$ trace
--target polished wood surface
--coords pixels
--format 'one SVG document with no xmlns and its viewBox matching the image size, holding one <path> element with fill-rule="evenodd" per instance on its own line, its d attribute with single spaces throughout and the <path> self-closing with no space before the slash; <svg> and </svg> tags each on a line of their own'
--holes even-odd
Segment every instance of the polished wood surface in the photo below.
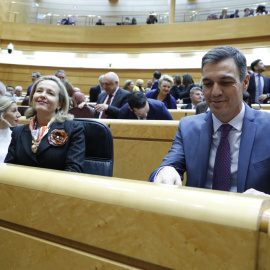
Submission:
<svg viewBox="0 0 270 270">
<path fill-rule="evenodd" d="M 0 235 L 2 240 L 0 246 L 0 262 L 3 269 L 10 270 L 17 266 L 20 270 L 49 269 L 55 264 L 58 269 L 71 269 L 77 263 L 83 269 L 93 269 L 97 267 L 106 269 L 138 269 L 244 269 L 256 269 L 256 265 L 264 266 L 268 259 L 269 242 L 267 232 L 260 232 L 260 218 L 270 206 L 270 198 L 184 187 L 175 187 L 125 179 L 92 176 L 81 174 L 20 166 L 0 164 L 0 201 L 1 205 L 0 218 Z"/>
</svg>

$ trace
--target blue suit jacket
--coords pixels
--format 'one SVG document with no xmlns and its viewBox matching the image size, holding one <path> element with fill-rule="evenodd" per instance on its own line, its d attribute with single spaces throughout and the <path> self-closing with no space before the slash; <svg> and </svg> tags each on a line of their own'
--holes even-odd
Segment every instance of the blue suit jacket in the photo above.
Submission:
<svg viewBox="0 0 270 270">
<path fill-rule="evenodd" d="M 101 92 L 101 88 L 100 85 L 96 85 L 98 86 L 94 86 L 90 88 L 89 94 L 89 98 L 90 102 L 97 102 L 98 98 L 98 96 Z"/>
<path fill-rule="evenodd" d="M 49 131 L 41 141 L 36 153 L 34 154 L 31 149 L 32 143 L 32 136 L 28 125 L 19 126 L 13 129 L 11 143 L 5 161 L 7 163 L 29 166 L 76 172 L 83 172 L 83 167 L 85 156 L 85 140 L 83 132 L 84 129 L 81 123 L 73 121 L 66 121 L 63 123 L 54 122 Z M 54 146 L 48 143 L 48 135 L 55 129 L 64 130 L 68 136 L 67 142 L 61 146 Z"/>
<path fill-rule="evenodd" d="M 247 90 L 248 91 L 251 97 L 251 102 L 254 103 L 255 103 L 256 85 L 255 81 L 255 77 L 253 73 L 250 77 L 249 85 Z M 263 94 L 270 93 L 270 78 L 262 75 L 263 79 L 264 79 L 264 83 Z M 267 103 L 267 100 L 269 100 L 269 99 L 265 99 L 263 103 Z"/>
<path fill-rule="evenodd" d="M 173 119 L 170 113 L 165 106 L 164 103 L 156 100 L 150 99 L 148 99 L 149 107 L 149 111 L 147 116 L 147 120 L 173 120 Z M 138 119 L 136 115 L 135 115 L 133 111 L 130 111 L 128 102 L 119 110 L 119 113 L 118 118 L 121 119 Z"/>
<path fill-rule="evenodd" d="M 107 110 L 105 112 L 107 116 L 108 119 L 118 119 L 118 115 L 119 109 L 120 108 L 125 104 L 127 103 L 127 98 L 130 93 L 130 92 L 127 91 L 119 88 L 111 104 L 112 105 L 109 105 Z M 105 91 L 98 96 L 97 104 L 101 104 L 104 103 L 105 100 L 107 95 Z M 97 119 L 99 116 L 99 112 L 97 112 Z"/>
<path fill-rule="evenodd" d="M 175 136 L 172 147 L 168 154 L 164 159 L 161 166 L 172 166 L 182 175 L 186 170 L 187 174 L 187 186 L 204 188 L 206 182 L 213 127 L 212 114 L 210 110 L 205 113 L 182 118 L 179 124 L 178 130 Z M 237 192 L 243 192 L 248 189 L 251 188 L 270 194 L 270 145 L 269 141 L 270 127 L 270 113 L 256 110 L 249 108 L 245 103 L 245 113 L 243 121 L 241 140 L 239 152 L 238 170 L 237 177 Z M 153 182 L 157 169 L 151 175 L 149 180 Z"/>
</svg>

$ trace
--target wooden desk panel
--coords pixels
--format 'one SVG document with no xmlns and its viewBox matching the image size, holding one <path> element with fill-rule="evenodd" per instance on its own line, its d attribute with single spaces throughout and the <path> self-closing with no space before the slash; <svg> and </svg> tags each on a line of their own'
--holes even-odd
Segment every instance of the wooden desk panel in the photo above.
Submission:
<svg viewBox="0 0 270 270">
<path fill-rule="evenodd" d="M 259 236 L 260 218 L 264 210 L 270 208 L 270 198 L 217 191 L 183 187 L 179 188 L 125 179 L 92 176 L 74 173 L 19 166 L 0 164 L 0 226 L 0 235 L 2 240 L 0 244 L 0 261 L 6 266 L 5 270 L 13 270 L 12 266 L 19 265 L 21 270 L 38 269 L 44 269 L 54 262 L 60 267 L 61 262 L 65 270 L 81 259 L 80 266 L 92 269 L 96 266 L 104 266 L 106 262 L 109 270 L 118 264 L 124 269 L 218 269 L 256 269 L 259 256 L 257 252 L 262 240 Z M 264 254 L 269 246 L 269 241 L 264 241 Z M 126 264 L 135 268 L 125 268 Z M 265 237 L 268 233 L 261 232 Z M 54 261 L 58 258 L 59 262 Z"/>
</svg>

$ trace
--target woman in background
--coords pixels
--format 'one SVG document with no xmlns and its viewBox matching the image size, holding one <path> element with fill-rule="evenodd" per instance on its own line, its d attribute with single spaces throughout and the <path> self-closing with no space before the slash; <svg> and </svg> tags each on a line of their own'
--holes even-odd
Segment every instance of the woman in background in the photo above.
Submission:
<svg viewBox="0 0 270 270">
<path fill-rule="evenodd" d="M 182 85 L 184 86 L 184 90 L 180 93 L 179 98 L 177 102 L 186 104 L 191 103 L 190 94 L 190 90 L 195 86 L 198 86 L 196 85 L 195 85 L 192 76 L 188 73 L 184 73 L 182 76 Z"/>
<path fill-rule="evenodd" d="M 14 127 L 17 126 L 19 117 L 21 116 L 19 112 L 18 111 L 17 106 L 15 100 L 9 97 L 5 96 L 1 96 L 0 99 L 0 115 L 1 113 L 0 122 L 0 163 L 3 163 L 8 152 L 8 148 L 10 144 L 12 131 L 11 131 L 10 127 Z"/>
<path fill-rule="evenodd" d="M 60 79 L 54 76 L 45 76 L 38 79 L 33 85 L 29 100 L 29 107 L 25 113 L 26 118 L 31 118 L 30 124 L 19 126 L 13 131 L 11 143 L 5 161 L 7 163 L 29 166 L 76 172 L 83 172 L 83 166 L 85 155 L 85 141 L 82 124 L 80 122 L 72 121 L 73 115 L 68 114 L 69 100 L 67 92 Z"/>
<path fill-rule="evenodd" d="M 144 93 L 144 88 L 143 87 L 144 81 L 142 79 L 138 79 L 135 84 L 134 89 L 133 87 L 133 91 L 140 91 Z"/>
<path fill-rule="evenodd" d="M 70 98 L 70 103 L 69 108 L 77 108 L 77 107 L 81 109 L 87 104 L 85 100 L 85 95 L 79 91 L 76 91 L 73 86 L 68 80 L 64 79 L 62 82 L 66 88 L 68 94 Z"/>
<path fill-rule="evenodd" d="M 131 92 L 133 91 L 134 86 L 134 82 L 131 80 L 126 80 L 123 86 L 123 89 L 128 91 Z"/>
<path fill-rule="evenodd" d="M 180 75 L 173 75 L 173 79 L 174 83 L 172 86 L 171 91 L 170 89 L 170 94 L 176 99 L 174 100 L 178 100 L 180 97 L 180 93 L 184 91 L 184 87 L 185 86 L 181 85 L 181 79 Z"/>
<path fill-rule="evenodd" d="M 162 76 L 161 76 L 159 80 L 158 89 L 149 91 L 150 92 L 146 93 L 146 97 L 149 98 L 155 99 L 160 101 L 163 102 L 167 109 L 177 109 L 176 101 L 172 95 L 170 94 L 170 90 L 172 86 L 173 82 L 173 78 L 170 76 L 166 74 Z"/>
</svg>

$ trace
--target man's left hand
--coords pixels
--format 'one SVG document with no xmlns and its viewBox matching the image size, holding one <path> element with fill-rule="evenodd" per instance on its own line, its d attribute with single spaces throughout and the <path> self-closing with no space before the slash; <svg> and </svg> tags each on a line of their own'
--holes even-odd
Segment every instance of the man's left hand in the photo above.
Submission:
<svg viewBox="0 0 270 270">
<path fill-rule="evenodd" d="M 268 98 L 268 95 L 267 94 L 263 94 L 259 96 L 259 100 L 262 101 L 263 101 Z"/>
<path fill-rule="evenodd" d="M 106 104 L 99 104 L 95 106 L 95 110 L 97 110 L 99 112 L 106 111 L 108 109 L 108 105 Z"/>
<path fill-rule="evenodd" d="M 267 194 L 263 192 L 258 191 L 252 188 L 251 188 L 247 190 L 242 194 L 254 195 L 261 196 L 266 196 L 270 197 L 270 195 Z"/>
</svg>

